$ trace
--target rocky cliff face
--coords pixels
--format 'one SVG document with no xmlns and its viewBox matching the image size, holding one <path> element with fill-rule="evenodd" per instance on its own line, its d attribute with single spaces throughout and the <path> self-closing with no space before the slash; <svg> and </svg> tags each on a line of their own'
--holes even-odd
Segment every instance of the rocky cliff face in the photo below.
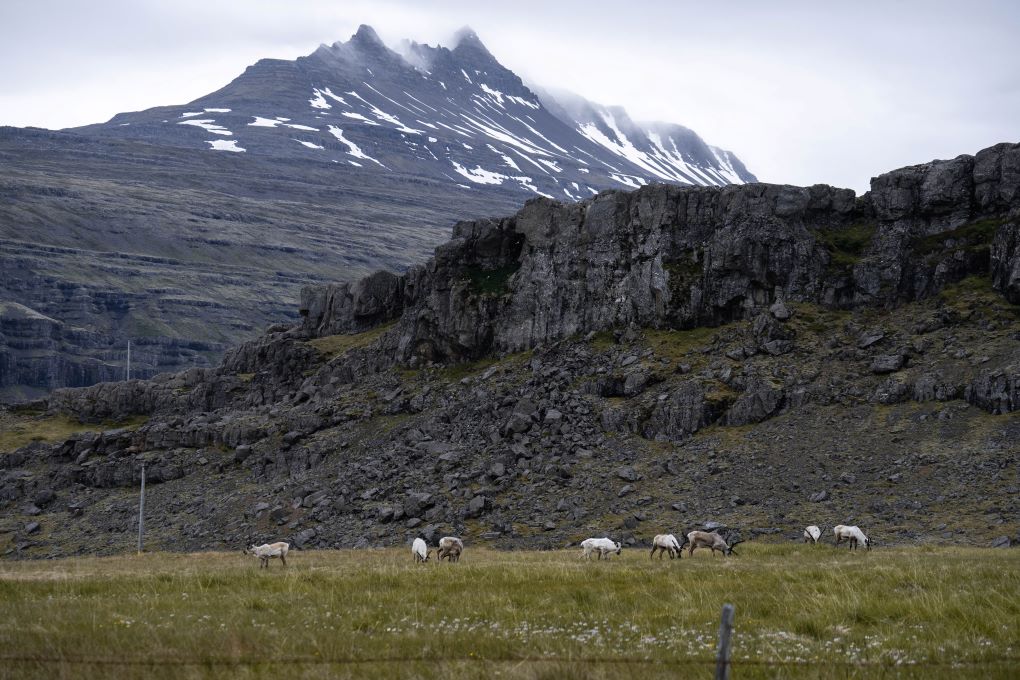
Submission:
<svg viewBox="0 0 1020 680">
<path fill-rule="evenodd" d="M 117 551 L 130 542 L 130 504 L 124 500 L 144 459 L 153 478 L 151 535 L 161 546 L 190 549 L 239 545 L 250 539 L 288 538 L 300 547 L 387 544 L 453 532 L 498 545 L 562 546 L 582 535 L 606 532 L 635 545 L 666 529 L 679 532 L 714 521 L 756 536 L 798 536 L 804 524 L 861 523 L 886 541 L 1010 542 L 1019 530 L 1016 442 L 1020 435 L 1020 307 L 1017 300 L 1020 145 L 1003 144 L 968 157 L 907 168 L 876 178 L 865 197 L 828 187 L 645 188 L 630 194 L 607 191 L 579 205 L 536 199 L 511 218 L 461 222 L 432 259 L 402 275 L 381 272 L 351 283 L 305 288 L 299 325 L 277 327 L 229 352 L 220 366 L 53 393 L 46 414 L 4 414 L 27 432 L 70 417 L 93 423 L 133 417 L 132 427 L 85 433 L 24 446 L 0 458 L 0 535 L 9 537 L 12 553 L 36 555 Z"/>
<path fill-rule="evenodd" d="M 996 289 L 1015 300 L 1017 284 L 1017 207 L 1020 200 L 1020 146 L 1003 144 L 971 156 L 906 168 L 875 178 L 872 191 L 857 199 L 851 191 L 822 186 L 806 188 L 760 184 L 719 188 L 684 188 L 657 184 L 631 193 L 609 191 L 576 205 L 534 199 L 512 218 L 458 223 L 452 240 L 437 249 L 434 258 L 401 276 L 379 273 L 356 283 L 304 289 L 302 296 L 303 329 L 311 336 L 356 332 L 388 320 L 400 318 L 389 335 L 399 362 L 456 361 L 480 358 L 490 352 L 516 352 L 579 334 L 630 325 L 658 328 L 689 328 L 752 318 L 776 304 L 809 302 L 840 309 L 868 306 L 888 308 L 927 297 L 972 274 L 991 275 Z"/>
</svg>

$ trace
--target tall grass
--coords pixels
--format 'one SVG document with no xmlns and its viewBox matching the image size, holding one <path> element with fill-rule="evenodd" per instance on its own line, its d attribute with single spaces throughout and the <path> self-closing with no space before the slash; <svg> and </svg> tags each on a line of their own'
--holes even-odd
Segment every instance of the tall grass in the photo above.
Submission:
<svg viewBox="0 0 1020 680">
<path fill-rule="evenodd" d="M 731 601 L 736 607 L 733 677 L 1010 677 L 1020 660 L 1020 552 L 973 549 L 915 548 L 852 553 L 829 546 L 749 545 L 732 559 L 702 555 L 680 561 L 650 560 L 645 550 L 629 550 L 613 561 L 584 563 L 575 552 L 499 552 L 469 549 L 460 563 L 413 565 L 409 550 L 293 552 L 288 566 L 259 571 L 254 560 L 237 553 L 170 554 L 0 564 L 0 677 L 287 677 L 435 677 L 588 678 L 709 676 L 721 604 Z"/>
</svg>

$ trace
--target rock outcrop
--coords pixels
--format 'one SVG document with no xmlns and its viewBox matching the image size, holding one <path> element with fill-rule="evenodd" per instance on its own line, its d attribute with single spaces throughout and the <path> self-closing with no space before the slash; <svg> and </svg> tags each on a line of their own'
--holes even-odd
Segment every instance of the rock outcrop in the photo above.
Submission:
<svg viewBox="0 0 1020 680">
<path fill-rule="evenodd" d="M 631 193 L 608 191 L 576 205 L 535 198 L 512 218 L 458 223 L 452 240 L 436 249 L 434 258 L 400 276 L 379 273 L 353 284 L 303 290 L 304 331 L 311 337 L 358 330 L 399 318 L 389 335 L 397 361 L 410 364 L 476 359 L 490 352 L 515 352 L 580 334 L 630 325 L 661 328 L 688 328 L 756 317 L 777 303 L 810 302 L 834 308 L 889 307 L 926 297 L 972 274 L 991 275 L 997 289 L 1014 296 L 1020 274 L 1017 235 L 1020 196 L 1019 145 L 1001 144 L 978 154 L 901 169 L 876 178 L 870 193 L 856 199 L 851 191 L 822 186 L 804 188 L 759 184 L 718 188 L 653 185 Z M 788 338 L 768 337 L 774 354 L 789 350 Z"/>
</svg>

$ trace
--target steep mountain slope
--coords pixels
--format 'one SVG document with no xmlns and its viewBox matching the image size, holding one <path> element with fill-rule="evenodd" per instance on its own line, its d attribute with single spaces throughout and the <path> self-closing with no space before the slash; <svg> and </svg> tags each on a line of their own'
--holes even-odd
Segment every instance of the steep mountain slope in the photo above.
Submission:
<svg viewBox="0 0 1020 680">
<path fill-rule="evenodd" d="M 402 274 L 376 273 L 357 282 L 305 288 L 299 325 L 275 330 L 228 353 L 220 367 L 53 393 L 47 412 L 6 414 L 22 429 L 18 441 L 56 431 L 55 443 L 34 443 L 0 457 L 0 529 L 14 553 L 36 556 L 123 550 L 128 546 L 141 461 L 151 481 L 150 534 L 157 548 L 201 549 L 283 537 L 302 547 L 394 544 L 451 533 L 502 545 L 559 546 L 606 532 L 633 546 L 666 529 L 675 533 L 712 522 L 755 536 L 799 537 L 805 524 L 860 523 L 880 544 L 901 541 L 1010 544 L 1017 536 L 1020 377 L 1020 144 L 1004 144 L 967 156 L 898 170 L 876 178 L 866 196 L 825 186 L 645 187 L 632 193 L 609 191 L 576 205 L 535 198 L 511 218 L 463 221 L 431 260 Z M 127 427 L 65 438 L 70 419 L 119 421 Z"/>
<path fill-rule="evenodd" d="M 606 109 L 572 96 L 539 99 L 514 73 L 501 65 L 470 29 L 461 30 L 453 49 L 407 42 L 404 56 L 386 47 L 372 28 L 364 25 L 348 42 L 338 42 L 293 61 L 261 60 L 224 88 L 184 106 L 121 114 L 105 124 L 80 128 L 80 132 L 157 141 L 162 144 L 343 163 L 378 173 L 394 171 L 439 178 L 467 186 L 506 185 L 527 194 L 579 201 L 604 188 L 636 187 L 655 180 L 697 185 L 722 185 L 756 180 L 733 155 L 706 145 L 694 132 L 675 125 L 658 125 L 645 129 L 633 124 L 622 109 Z"/>
<path fill-rule="evenodd" d="M 376 268 L 401 269 L 426 256 L 443 238 L 451 220 L 511 212 L 525 199 L 540 194 L 573 201 L 606 189 L 663 181 L 704 185 L 755 180 L 732 155 L 709 148 L 689 130 L 671 129 L 657 137 L 628 124 L 612 129 L 554 114 L 468 30 L 451 49 L 408 43 L 401 55 L 384 46 L 372 29 L 364 26 L 348 41 L 325 46 L 295 61 L 261 60 L 220 90 L 187 104 L 116 115 L 110 122 L 62 132 L 0 128 L 0 301 L 13 304 L 0 313 L 0 401 L 32 398 L 59 386 L 81 386 L 123 375 L 126 342 L 133 341 L 135 376 L 215 364 L 224 348 L 250 338 L 270 324 L 291 319 L 300 286 L 315 281 L 352 280 Z M 668 152 L 648 148 L 653 136 Z"/>
</svg>

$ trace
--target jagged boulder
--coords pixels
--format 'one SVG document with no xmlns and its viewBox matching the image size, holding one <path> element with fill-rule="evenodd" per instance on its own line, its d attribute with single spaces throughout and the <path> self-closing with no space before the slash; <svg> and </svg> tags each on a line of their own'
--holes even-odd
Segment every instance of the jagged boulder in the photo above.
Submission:
<svg viewBox="0 0 1020 680">
<path fill-rule="evenodd" d="M 994 414 L 1003 414 L 1020 410 L 1020 367 L 1016 366 L 991 369 L 981 373 L 968 384 L 965 390 L 964 397 L 968 402 Z"/>
<path fill-rule="evenodd" d="M 754 380 L 736 400 L 725 415 L 725 421 L 727 425 L 740 426 L 760 422 L 775 415 L 782 407 L 784 402 L 784 391 L 764 381 Z"/>
<path fill-rule="evenodd" d="M 992 283 L 994 288 L 1002 293 L 1012 304 L 1020 304 L 1020 220 L 1001 225 L 992 244 L 990 254 Z"/>
</svg>

